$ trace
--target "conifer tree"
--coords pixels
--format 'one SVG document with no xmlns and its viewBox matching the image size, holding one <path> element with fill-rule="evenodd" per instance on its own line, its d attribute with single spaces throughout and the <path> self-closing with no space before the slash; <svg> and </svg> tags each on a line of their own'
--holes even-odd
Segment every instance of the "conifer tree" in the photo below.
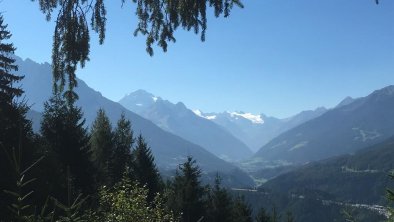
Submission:
<svg viewBox="0 0 394 222">
<path fill-rule="evenodd" d="M 193 157 L 188 157 L 185 163 L 184 163 L 177 169 L 176 173 L 171 189 L 172 194 L 169 201 L 170 208 L 172 208 L 175 213 L 182 213 L 181 217 L 181 221 L 186 222 L 193 222 L 198 221 L 206 216 L 205 213 L 205 195 L 206 193 L 204 188 L 201 184 L 200 178 L 201 176 L 201 172 L 200 168 L 196 165 L 196 161 L 191 158 Z"/>
<path fill-rule="evenodd" d="M 258 212 L 256 217 L 255 220 L 257 222 L 270 222 L 271 220 L 270 216 L 266 211 L 264 208 L 261 208 Z"/>
<path fill-rule="evenodd" d="M 101 185 L 113 185 L 113 180 L 111 176 L 112 166 L 113 161 L 112 160 L 114 152 L 114 137 L 110 121 L 103 109 L 99 109 L 97 113 L 97 117 L 93 123 L 91 130 L 91 137 L 90 139 L 92 160 L 97 170 L 97 182 Z"/>
<path fill-rule="evenodd" d="M 62 201 L 66 198 L 64 195 L 67 189 L 66 183 L 67 177 L 73 181 L 72 186 L 77 193 L 81 192 L 85 194 L 90 194 L 93 190 L 93 179 L 94 169 L 90 159 L 89 137 L 87 130 L 84 126 L 85 121 L 81 109 L 72 104 L 68 103 L 65 98 L 58 94 L 54 94 L 44 105 L 43 119 L 41 123 L 41 133 L 44 146 L 44 153 L 47 157 L 44 162 L 46 173 L 42 175 L 50 175 L 48 179 L 53 183 L 53 190 L 56 192 L 55 197 Z"/>
<path fill-rule="evenodd" d="M 386 191 L 386 196 L 390 204 L 389 204 L 387 208 L 388 208 L 388 213 L 389 211 L 390 215 L 387 221 L 390 222 L 394 222 L 394 207 L 393 209 L 392 205 L 394 201 L 394 190 L 388 188 Z M 392 180 L 394 180 L 394 171 L 392 171 L 389 175 Z"/>
<path fill-rule="evenodd" d="M 115 146 L 113 158 L 113 170 L 112 176 L 115 183 L 120 182 L 124 173 L 126 169 L 130 170 L 132 158 L 131 154 L 131 150 L 134 142 L 133 132 L 131 128 L 131 124 L 129 120 L 126 119 L 124 113 L 122 113 L 121 117 L 117 123 L 117 126 L 114 132 L 114 144 Z"/>
<path fill-rule="evenodd" d="M 234 203 L 232 214 L 234 222 L 252 222 L 253 220 L 251 215 L 252 213 L 252 211 L 249 205 L 245 202 L 244 198 L 240 197 L 236 197 L 238 198 L 235 198 Z"/>
<path fill-rule="evenodd" d="M 148 190 L 148 201 L 151 202 L 154 198 L 158 192 L 162 191 L 162 181 L 160 175 L 156 166 L 154 162 L 154 158 L 152 154 L 150 149 L 142 136 L 143 135 L 139 135 L 136 142 L 136 146 L 133 150 L 132 155 L 132 169 L 133 177 L 142 185 L 146 186 Z"/>
<path fill-rule="evenodd" d="M 0 206 L 6 206 L 9 202 L 9 198 L 5 195 L 4 190 L 13 190 L 14 181 L 16 181 L 16 176 L 13 172 L 9 156 L 17 150 L 21 158 L 20 164 L 21 168 L 25 168 L 37 158 L 35 155 L 36 151 L 33 142 L 33 134 L 30 121 L 26 119 L 26 113 L 28 109 L 24 102 L 16 101 L 22 95 L 23 90 L 15 85 L 24 78 L 14 73 L 19 69 L 15 63 L 14 54 L 16 48 L 9 41 L 12 36 L 5 23 L 2 15 L 0 13 L 0 176 Z M 5 207 L 0 207 L 0 215 L 4 215 L 5 219 L 9 214 L 9 210 Z"/>
<path fill-rule="evenodd" d="M 222 188 L 220 184 L 220 178 L 218 174 L 215 179 L 215 183 L 213 188 L 211 192 L 210 193 L 208 200 L 209 200 L 207 210 L 207 216 L 208 220 L 206 221 L 219 222 L 232 222 L 233 218 L 230 212 L 232 211 L 233 203 L 232 198 L 225 188 Z"/>
<path fill-rule="evenodd" d="M 18 67 L 15 63 L 15 59 L 13 57 L 16 49 L 12 43 L 5 42 L 10 39 L 13 35 L 7 30 L 7 26 L 4 22 L 3 15 L 0 14 L 0 101 L 3 103 L 13 104 L 13 99 L 22 95 L 23 91 L 22 89 L 14 85 L 23 79 L 23 76 L 19 76 L 14 74 L 13 72 L 18 71 Z"/>
<path fill-rule="evenodd" d="M 280 218 L 280 216 L 277 211 L 276 207 L 274 206 L 272 210 L 271 218 L 271 222 L 278 222 Z"/>
</svg>

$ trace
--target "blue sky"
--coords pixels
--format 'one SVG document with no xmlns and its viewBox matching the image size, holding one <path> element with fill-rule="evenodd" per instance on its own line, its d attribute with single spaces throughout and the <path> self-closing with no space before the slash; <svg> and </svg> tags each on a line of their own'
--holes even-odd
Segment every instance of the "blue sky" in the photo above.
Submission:
<svg viewBox="0 0 394 222">
<path fill-rule="evenodd" d="M 136 23 L 133 8 L 133 4 L 129 3 L 121 10 L 120 1 L 106 1 L 108 12 L 107 36 L 104 45 L 98 46 L 96 35 L 92 39 L 90 61 L 83 70 L 77 72 L 78 77 L 110 99 L 117 101 L 127 94 L 138 89 L 144 89 L 173 102 L 183 101 L 188 107 L 208 112 L 233 111 L 245 111 L 255 113 L 263 113 L 278 117 L 286 117 L 306 109 L 313 109 L 319 106 L 333 107 L 346 96 L 358 97 L 366 95 L 372 91 L 394 83 L 394 0 L 381 0 L 380 5 L 375 5 L 373 0 L 252 0 L 244 1 L 245 9 L 235 9 L 228 19 L 209 17 L 206 42 L 202 43 L 196 35 L 180 30 L 176 34 L 177 42 L 170 45 L 167 53 L 162 53 L 160 48 L 156 48 L 154 57 L 149 57 L 145 51 L 145 39 L 141 37 L 134 38 L 132 34 Z M 13 34 L 13 42 L 18 47 L 17 54 L 23 58 L 30 58 L 38 62 L 50 62 L 54 22 L 45 22 L 45 16 L 38 11 L 38 3 L 27 0 L 2 0 L 0 8 Z"/>
</svg>

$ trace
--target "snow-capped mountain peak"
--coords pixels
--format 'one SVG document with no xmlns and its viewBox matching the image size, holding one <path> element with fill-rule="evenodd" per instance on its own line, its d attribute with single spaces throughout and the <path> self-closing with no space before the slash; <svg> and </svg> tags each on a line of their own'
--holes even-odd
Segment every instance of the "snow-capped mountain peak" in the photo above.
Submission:
<svg viewBox="0 0 394 222">
<path fill-rule="evenodd" d="M 213 120 L 216 119 L 217 116 L 215 115 L 207 115 L 203 114 L 200 110 L 197 109 L 192 111 L 198 116 L 209 120 Z"/>
<path fill-rule="evenodd" d="M 143 110 L 162 100 L 161 98 L 150 93 L 144 90 L 139 89 L 127 95 L 120 100 L 120 102 L 124 105 L 128 107 L 133 107 L 132 111 L 133 110 L 138 113 L 138 112 Z"/>
<path fill-rule="evenodd" d="M 209 120 L 214 120 L 218 118 L 218 114 L 220 116 L 222 116 L 224 113 L 226 117 L 231 119 L 236 120 L 242 119 L 250 121 L 253 124 L 262 124 L 265 122 L 264 121 L 261 115 L 255 115 L 251 113 L 237 112 L 231 112 L 227 111 L 221 114 L 209 113 L 204 113 L 200 111 L 202 110 L 195 109 L 197 110 L 193 110 L 193 111 L 196 115 Z"/>
<path fill-rule="evenodd" d="M 255 115 L 251 113 L 237 112 L 226 112 L 233 118 L 237 118 L 241 117 L 250 121 L 255 124 L 263 124 L 264 122 L 264 121 L 261 116 L 262 115 Z"/>
</svg>

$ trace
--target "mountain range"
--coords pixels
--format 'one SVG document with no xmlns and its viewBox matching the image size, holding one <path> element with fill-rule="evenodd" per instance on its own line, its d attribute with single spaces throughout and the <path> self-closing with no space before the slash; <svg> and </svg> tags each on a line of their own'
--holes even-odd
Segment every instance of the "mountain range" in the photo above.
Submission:
<svg viewBox="0 0 394 222">
<path fill-rule="evenodd" d="M 113 124 L 116 123 L 122 113 L 132 122 L 132 127 L 135 133 L 141 133 L 148 143 L 152 150 L 156 163 L 161 170 L 172 170 L 177 168 L 179 164 L 184 162 L 188 156 L 192 156 L 197 162 L 204 172 L 219 172 L 232 178 L 233 181 L 239 180 L 240 184 L 245 184 L 250 185 L 254 183 L 248 176 L 233 165 L 217 157 L 202 147 L 186 140 L 169 132 L 163 130 L 150 121 L 138 115 L 119 104 L 104 97 L 98 92 L 89 87 L 83 81 L 79 79 L 76 91 L 79 95 L 78 106 L 82 107 L 86 121 L 87 127 L 92 123 L 96 116 L 96 111 L 102 107 Z M 25 92 L 25 99 L 32 110 L 27 114 L 33 121 L 33 126 L 35 130 L 39 130 L 40 114 L 43 110 L 43 104 L 51 96 L 52 88 L 52 81 L 51 66 L 47 63 L 39 64 L 29 59 L 24 60 L 17 58 L 16 62 L 19 67 L 19 74 L 26 76 L 21 82 L 21 86 Z M 232 174 L 236 171 L 236 175 Z"/>
<path fill-rule="evenodd" d="M 343 155 L 359 155 L 360 151 L 369 146 L 380 143 L 394 135 L 394 119 L 390 117 L 394 110 L 394 86 L 390 86 L 374 91 L 370 95 L 360 98 L 347 97 L 332 109 L 318 108 L 314 110 L 305 111 L 286 119 L 282 119 L 242 112 L 204 113 L 199 110 L 189 110 L 181 101 L 175 104 L 142 90 L 131 93 L 122 99 L 119 103 L 110 100 L 88 86 L 82 80 L 78 80 L 78 86 L 76 90 L 80 98 L 76 104 L 82 108 L 86 120 L 87 128 L 92 123 L 99 108 L 103 108 L 114 125 L 122 113 L 132 122 L 133 130 L 137 133 L 142 133 L 151 147 L 158 166 L 162 172 L 171 172 L 190 155 L 194 157 L 205 173 L 207 180 L 213 180 L 215 172 L 223 173 L 223 179 L 230 184 L 242 184 L 242 186 L 253 186 L 253 180 L 233 164 L 224 160 L 239 161 L 237 160 L 248 159 L 238 165 L 244 167 L 250 162 L 257 165 L 265 170 L 259 172 L 255 171 L 254 175 L 261 174 L 265 179 L 269 179 L 265 186 L 269 189 L 273 181 L 294 180 L 301 176 L 296 172 L 303 172 L 303 176 L 318 174 L 319 170 L 324 171 L 330 169 L 330 165 L 326 165 L 325 159 Z M 28 59 L 24 60 L 17 58 L 20 73 L 26 75 L 21 84 L 25 92 L 27 103 L 32 107 L 27 116 L 33 120 L 33 129 L 38 132 L 44 102 L 51 96 L 52 88 L 51 66 L 47 63 L 40 64 Z M 250 159 L 252 153 L 248 147 L 257 147 L 259 143 L 264 144 Z M 355 167 L 346 165 L 344 169 L 354 171 Z M 318 166 L 317 171 L 310 170 L 309 166 Z M 289 182 L 276 182 L 278 187 Z M 307 163 L 318 161 L 315 165 Z M 375 156 L 377 160 L 384 158 Z M 288 175 L 283 177 L 277 175 Z"/>
<path fill-rule="evenodd" d="M 321 115 L 327 111 L 327 109 L 323 107 L 312 110 L 304 111 L 291 117 L 282 119 L 267 116 L 263 114 L 255 114 L 243 112 L 230 112 L 228 111 L 220 113 L 204 113 L 198 109 L 193 111 L 198 115 L 212 121 L 226 129 L 234 136 L 243 142 L 255 152 L 259 150 L 264 145 L 284 132 Z"/>
<path fill-rule="evenodd" d="M 291 164 L 303 164 L 312 161 L 320 160 L 339 155 L 353 153 L 363 148 L 380 142 L 394 135 L 394 118 L 391 117 L 394 112 L 394 86 L 390 86 L 375 91 L 368 96 L 356 99 L 347 98 L 334 108 L 329 110 L 320 116 L 302 124 L 281 134 L 262 147 L 252 158 L 264 161 L 273 161 Z"/>
<path fill-rule="evenodd" d="M 223 159 L 231 161 L 237 161 L 245 159 L 252 156 L 252 151 L 242 142 L 225 129 L 224 129 L 215 123 L 205 118 L 199 116 L 189 109 L 181 102 L 175 104 L 154 95 L 143 90 L 137 90 L 121 99 L 119 103 L 128 109 L 151 121 L 164 130 L 165 130 L 203 147 L 212 153 Z"/>
<path fill-rule="evenodd" d="M 393 157 L 394 159 L 394 136 L 380 143 L 365 148 L 358 151 L 353 154 L 346 154 L 341 156 L 307 164 L 292 171 L 281 175 L 269 181 L 261 186 L 256 193 L 254 201 L 259 203 L 257 207 L 265 207 L 275 205 L 280 213 L 290 211 L 294 214 L 296 221 L 314 222 L 315 221 L 344 221 L 345 217 L 343 212 L 345 209 L 354 217 L 355 221 L 384 221 L 387 212 L 386 189 L 394 187 L 394 181 L 390 179 L 389 174 L 394 168 Z"/>
</svg>

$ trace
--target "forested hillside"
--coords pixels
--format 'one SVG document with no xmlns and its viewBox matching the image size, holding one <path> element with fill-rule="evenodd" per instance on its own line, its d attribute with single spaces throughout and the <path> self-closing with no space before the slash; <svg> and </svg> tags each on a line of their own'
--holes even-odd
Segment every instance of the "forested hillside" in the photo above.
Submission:
<svg viewBox="0 0 394 222">
<path fill-rule="evenodd" d="M 394 183 L 389 176 L 392 169 L 394 169 L 394 137 L 383 142 L 361 150 L 351 155 L 346 155 L 308 164 L 288 173 L 285 173 L 265 183 L 254 193 L 244 193 L 249 201 L 258 203 L 256 207 L 261 206 L 269 209 L 270 206 L 276 206 L 278 211 L 282 213 L 289 211 L 293 212 L 295 217 L 296 221 L 315 221 L 320 217 L 319 221 L 342 221 L 345 216 L 344 210 L 356 218 L 356 221 L 372 221 L 383 220 L 388 211 L 385 207 L 387 203 L 386 194 L 386 187 L 394 187 Z"/>
</svg>

